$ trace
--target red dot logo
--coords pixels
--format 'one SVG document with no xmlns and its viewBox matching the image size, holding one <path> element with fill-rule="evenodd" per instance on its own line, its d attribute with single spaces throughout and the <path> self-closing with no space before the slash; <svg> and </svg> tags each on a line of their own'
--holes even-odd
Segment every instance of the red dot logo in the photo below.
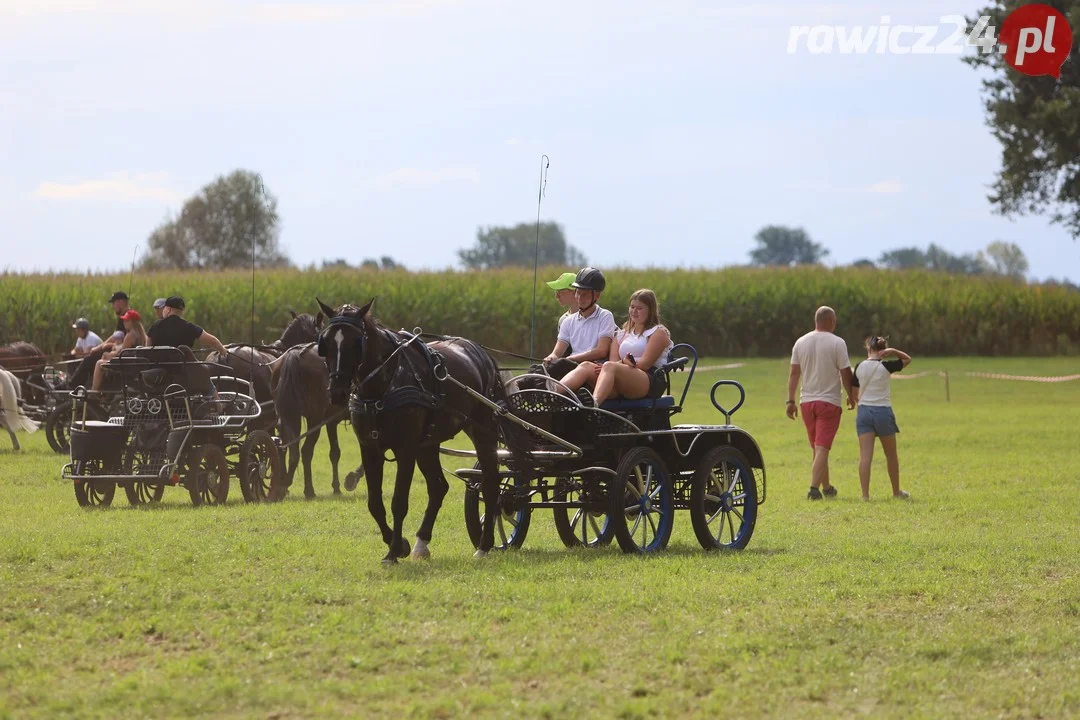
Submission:
<svg viewBox="0 0 1080 720">
<path fill-rule="evenodd" d="M 1073 40 L 1072 31 L 1065 16 L 1055 8 L 1042 4 L 1028 4 L 1015 9 L 1003 22 L 999 42 L 1006 46 L 1005 60 L 1013 69 L 1030 76 L 1050 75 L 1060 79 L 1060 69 L 1070 53 Z"/>
</svg>

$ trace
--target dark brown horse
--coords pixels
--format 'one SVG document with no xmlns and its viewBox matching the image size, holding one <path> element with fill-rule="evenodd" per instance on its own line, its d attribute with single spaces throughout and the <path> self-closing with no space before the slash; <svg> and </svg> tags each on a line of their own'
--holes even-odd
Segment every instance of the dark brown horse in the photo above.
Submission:
<svg viewBox="0 0 1080 720">
<path fill-rule="evenodd" d="M 298 463 L 302 458 L 304 470 L 304 493 L 307 498 L 316 497 L 312 481 L 311 464 L 315 446 L 321 433 L 317 425 L 325 423 L 330 447 L 329 457 L 332 465 L 332 490 L 335 495 L 340 494 L 338 463 L 341 455 L 337 432 L 337 425 L 347 417 L 344 407 L 331 405 L 327 390 L 329 376 L 325 365 L 313 343 L 288 349 L 273 367 L 272 386 L 281 439 L 288 447 L 285 486 L 272 488 L 272 499 L 280 499 L 283 488 L 291 486 Z M 301 447 L 297 449 L 296 444 L 301 437 L 301 420 L 306 420 L 309 430 Z M 362 474 L 362 470 L 350 475 Z"/>
<path fill-rule="evenodd" d="M 20 341 L 0 347 L 0 368 L 10 371 L 19 379 L 24 400 L 28 403 L 34 405 L 44 404 L 44 391 L 47 386 L 43 374 L 47 358 L 37 346 L 29 342 Z"/>
<path fill-rule="evenodd" d="M 428 556 L 433 527 L 448 487 L 441 467 L 438 446 L 464 430 L 475 446 L 482 474 L 481 493 L 487 509 L 477 556 L 485 556 L 494 545 L 494 520 L 500 514 L 497 506 L 499 487 L 496 420 L 492 411 L 447 376 L 494 402 L 506 399 L 497 366 L 490 356 L 477 344 L 459 337 L 425 344 L 407 334 L 392 332 L 378 325 L 369 314 L 373 301 L 360 308 L 347 304 L 335 311 L 318 301 L 329 321 L 319 336 L 318 348 L 328 371 L 330 401 L 335 405 L 348 405 L 351 423 L 359 443 L 368 487 L 368 506 L 389 549 L 383 563 L 393 563 L 409 554 L 409 543 L 402 537 L 414 469 L 418 466 L 427 483 L 428 503 L 417 536 L 414 558 Z M 392 502 L 393 528 L 387 524 L 382 492 L 384 455 L 392 451 L 398 467 Z"/>
</svg>

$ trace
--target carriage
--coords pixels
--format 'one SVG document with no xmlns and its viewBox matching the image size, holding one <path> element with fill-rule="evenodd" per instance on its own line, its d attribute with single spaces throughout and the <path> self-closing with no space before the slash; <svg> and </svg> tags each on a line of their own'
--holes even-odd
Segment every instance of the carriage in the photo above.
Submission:
<svg viewBox="0 0 1080 720">
<path fill-rule="evenodd" d="M 547 376 L 521 375 L 506 381 L 506 403 L 489 404 L 497 415 L 501 435 L 499 515 L 496 519 L 496 548 L 515 548 L 524 544 L 535 509 L 551 508 L 558 534 L 565 546 L 599 547 L 616 540 L 623 551 L 640 554 L 664 549 L 671 537 L 675 510 L 688 510 L 697 540 L 705 549 L 742 549 L 751 541 L 759 507 L 766 499 L 765 465 L 759 447 L 747 432 L 731 423 L 731 417 L 745 401 L 745 391 L 737 381 L 719 380 L 711 388 L 710 401 L 724 417 L 724 425 L 672 424 L 672 417 L 681 412 L 699 360 L 695 348 L 684 343 L 673 348 L 670 361 L 663 366 L 667 392 L 657 399 L 607 401 L 599 409 Z M 479 548 L 483 518 L 479 466 L 454 471 L 466 484 L 464 516 L 470 539 Z M 717 399 L 717 391 L 729 385 L 739 393 L 738 402 L 728 411 Z M 670 392 L 673 372 L 688 373 L 678 401 Z M 473 452 L 442 448 L 444 455 L 473 456 Z"/>
<path fill-rule="evenodd" d="M 155 346 L 126 349 L 107 364 L 111 376 L 120 377 L 121 387 L 111 415 L 105 419 L 94 418 L 92 397 L 82 386 L 71 391 L 70 462 L 62 469 L 62 478 L 73 481 L 76 498 L 81 506 L 110 506 L 117 487 L 123 487 L 131 505 L 141 505 L 160 501 L 167 486 L 186 487 L 193 505 L 224 503 L 229 495 L 230 475 L 238 478 L 244 500 L 258 501 L 269 495 L 270 481 L 280 470 L 280 457 L 273 437 L 257 425 L 262 411 L 250 384 L 224 365 L 198 361 L 188 347 Z"/>
</svg>

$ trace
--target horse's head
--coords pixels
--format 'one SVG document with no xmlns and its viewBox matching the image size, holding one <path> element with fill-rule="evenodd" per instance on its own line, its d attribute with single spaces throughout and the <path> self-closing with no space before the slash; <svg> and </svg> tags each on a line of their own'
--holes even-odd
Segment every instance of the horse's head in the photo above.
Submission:
<svg viewBox="0 0 1080 720">
<path fill-rule="evenodd" d="M 367 356 L 368 345 L 374 334 L 374 323 L 368 315 L 374 299 L 361 308 L 346 304 L 335 311 L 317 299 L 328 321 L 318 336 L 317 347 L 319 356 L 323 357 L 329 372 L 329 393 L 332 404 L 342 406 L 347 404 L 353 378 L 359 368 L 364 367 L 371 360 Z"/>
<path fill-rule="evenodd" d="M 319 335 L 319 329 L 324 315 L 321 311 L 314 319 L 310 314 L 304 313 L 298 314 L 293 311 L 289 311 L 292 319 L 274 345 L 283 349 L 316 341 Z"/>
</svg>

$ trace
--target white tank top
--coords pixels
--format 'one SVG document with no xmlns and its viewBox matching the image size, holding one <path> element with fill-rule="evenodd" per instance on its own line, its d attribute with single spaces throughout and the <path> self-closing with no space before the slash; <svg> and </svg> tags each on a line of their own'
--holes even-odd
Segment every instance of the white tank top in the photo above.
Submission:
<svg viewBox="0 0 1080 720">
<path fill-rule="evenodd" d="M 620 360 L 624 360 L 628 355 L 632 354 L 636 360 L 643 356 L 649 339 L 655 331 L 663 326 L 656 325 L 639 335 L 631 331 L 619 330 L 616 335 L 616 339 L 619 343 L 619 354 Z M 668 344 L 655 363 L 657 365 L 665 363 L 674 345 L 669 338 Z"/>
</svg>

